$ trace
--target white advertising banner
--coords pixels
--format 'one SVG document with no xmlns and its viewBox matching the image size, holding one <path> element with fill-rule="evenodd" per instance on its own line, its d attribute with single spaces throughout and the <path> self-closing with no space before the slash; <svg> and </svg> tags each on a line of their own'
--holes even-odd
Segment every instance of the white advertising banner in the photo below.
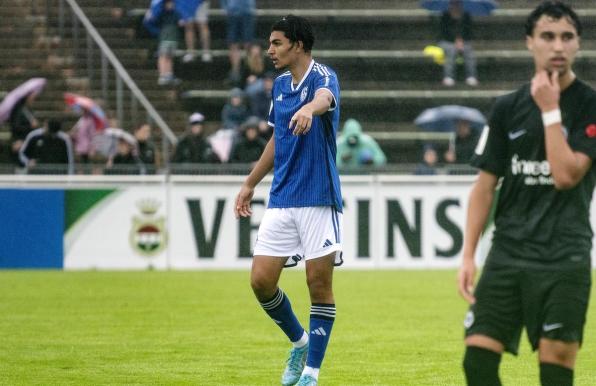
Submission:
<svg viewBox="0 0 596 386">
<path fill-rule="evenodd" d="M 253 199 L 253 217 L 237 220 L 233 212 L 235 197 L 244 177 L 204 177 L 174 177 L 166 184 L 160 183 L 120 187 L 92 207 L 69 229 L 65 237 L 65 255 L 64 268 L 69 269 L 144 269 L 149 268 L 204 269 L 248 268 L 259 224 L 266 208 L 270 181 L 266 180 L 258 186 Z M 344 202 L 344 267 L 349 268 L 437 268 L 457 266 L 463 240 L 463 229 L 468 191 L 471 185 L 471 178 L 441 177 L 347 176 L 342 178 Z"/>
<path fill-rule="evenodd" d="M 240 176 L 71 176 L 61 180 L 51 176 L 11 176 L 0 183 L 8 188 L 48 188 L 65 190 L 66 228 L 64 238 L 64 269 L 245 269 L 249 267 L 259 224 L 266 208 L 270 182 L 269 176 L 257 187 L 253 202 L 253 217 L 236 220 L 233 211 L 235 197 L 245 177 Z M 345 268 L 453 268 L 458 267 L 461 255 L 468 196 L 474 176 L 410 176 L 370 175 L 366 176 L 342 176 L 342 191 L 344 199 L 343 259 Z M 490 245 L 490 234 L 481 240 L 477 258 L 485 257 Z M 592 227 L 596 230 L 596 203 L 592 202 Z"/>
</svg>

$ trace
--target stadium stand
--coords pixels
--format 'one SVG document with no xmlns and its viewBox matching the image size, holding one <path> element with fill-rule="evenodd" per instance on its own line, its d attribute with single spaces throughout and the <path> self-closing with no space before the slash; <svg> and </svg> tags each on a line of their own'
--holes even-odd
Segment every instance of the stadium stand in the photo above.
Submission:
<svg viewBox="0 0 596 386">
<path fill-rule="evenodd" d="M 528 80 L 532 70 L 531 59 L 523 43 L 523 22 L 533 2 L 522 0 L 501 1 L 501 8 L 489 17 L 475 18 L 475 43 L 481 87 L 469 88 L 462 81 L 453 89 L 442 88 L 440 67 L 423 55 L 423 47 L 436 43 L 437 17 L 420 8 L 416 0 L 373 1 L 337 0 L 327 1 L 305 0 L 300 3 L 300 9 L 288 9 L 288 3 L 281 0 L 263 0 L 258 2 L 256 34 L 260 39 L 256 42 L 266 48 L 270 25 L 275 20 L 289 12 L 309 17 L 318 36 L 313 57 L 335 68 L 342 82 L 342 121 L 351 117 L 359 120 L 371 135 L 379 140 L 391 162 L 414 162 L 419 159 L 420 139 L 415 142 L 407 141 L 418 137 L 407 134 L 419 131 L 411 121 L 425 108 L 446 104 L 461 104 L 477 108 L 486 114 L 493 98 Z M 143 92 L 177 134 L 183 131 L 188 113 L 197 110 L 205 113 L 207 132 L 219 128 L 219 114 L 229 92 L 225 82 L 229 68 L 225 38 L 225 15 L 216 2 L 212 2 L 209 20 L 212 38 L 213 62 L 205 63 L 199 60 L 183 64 L 184 45 L 182 39 L 175 66 L 175 74 L 183 80 L 178 87 L 161 87 L 157 85 L 154 53 L 155 43 L 140 24 L 149 1 L 145 0 L 116 1 L 78 0 L 79 4 Z M 84 43 L 75 53 L 66 54 L 72 46 L 73 36 L 67 33 L 58 50 L 48 43 L 49 52 L 42 50 L 24 51 L 34 42 L 52 42 L 58 33 L 58 0 L 34 1 L 6 0 L 12 4 L 2 8 L 2 18 L 15 16 L 9 12 L 17 12 L 21 21 L 13 26 L 15 39 L 9 39 L 0 62 L 3 67 L 19 68 L 24 62 L 29 65 L 21 70 L 32 72 L 37 76 L 49 64 L 48 54 L 55 57 L 56 68 L 47 77 L 63 88 L 86 84 Z M 581 78 L 593 84 L 596 79 L 596 70 L 589 63 L 596 55 L 596 30 L 587 28 L 582 40 L 582 53 L 574 67 Z M 578 11 L 587 26 L 596 19 L 596 8 L 591 0 L 569 1 Z M 48 115 L 64 114 L 55 97 L 48 90 L 39 100 L 37 108 Z M 99 95 L 101 90 L 92 82 L 87 82 L 91 94 Z M 24 74 L 10 77 L 13 84 L 28 76 Z M 12 84 L 4 80 L 0 90 L 7 91 Z M 49 12 L 48 21 L 43 17 L 47 3 Z M 68 27 L 73 21 L 67 18 L 62 22 Z M 44 38 L 34 35 L 42 29 Z M 463 68 L 458 68 L 458 75 L 461 80 Z M 97 71 L 91 76 L 100 77 Z"/>
</svg>

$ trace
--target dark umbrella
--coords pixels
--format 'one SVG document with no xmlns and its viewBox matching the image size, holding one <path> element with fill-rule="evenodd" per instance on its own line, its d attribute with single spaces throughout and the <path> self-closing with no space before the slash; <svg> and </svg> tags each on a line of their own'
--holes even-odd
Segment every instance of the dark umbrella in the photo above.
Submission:
<svg viewBox="0 0 596 386">
<path fill-rule="evenodd" d="M 486 123 L 486 119 L 482 113 L 476 109 L 468 107 L 456 105 L 445 105 L 426 109 L 415 119 L 414 123 L 425 130 L 439 132 L 451 132 L 455 131 L 457 121 L 465 121 L 469 122 L 471 127 L 478 130 L 482 128 Z"/>
<path fill-rule="evenodd" d="M 22 99 L 32 93 L 39 94 L 46 84 L 46 78 L 32 78 L 11 91 L 7 94 L 0 104 L 0 123 L 4 122 L 9 118 L 12 111 L 16 104 Z"/>
<path fill-rule="evenodd" d="M 498 3 L 493 0 L 455 0 L 462 2 L 463 10 L 473 16 L 488 16 L 492 11 L 498 7 Z M 451 0 L 424 0 L 420 2 L 421 7 L 430 11 L 443 12 L 448 10 Z"/>
</svg>

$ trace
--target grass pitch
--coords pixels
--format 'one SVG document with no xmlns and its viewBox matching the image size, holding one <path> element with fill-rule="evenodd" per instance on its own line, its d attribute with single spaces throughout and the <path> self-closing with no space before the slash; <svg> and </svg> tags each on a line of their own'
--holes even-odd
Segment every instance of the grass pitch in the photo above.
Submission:
<svg viewBox="0 0 596 386">
<path fill-rule="evenodd" d="M 70 272 L 48 271 L 0 271 L 0 384 L 7 385 L 171 385 L 278 385 L 289 345 L 282 333 L 259 307 L 250 290 L 247 271 L 221 272 Z M 461 368 L 463 321 L 466 306 L 456 293 L 455 271 L 353 271 L 337 269 L 334 283 L 338 315 L 320 377 L 320 385 L 464 385 Z M 505 355 L 500 374 L 505 385 L 538 385 L 537 359 L 524 340 L 519 358 Z M 596 378 L 596 308 L 590 308 L 584 346 L 580 353 L 576 373 L 576 385 L 593 385 Z M 303 270 L 289 270 L 283 274 L 281 283 L 302 323 L 308 325 L 309 303 Z"/>
</svg>

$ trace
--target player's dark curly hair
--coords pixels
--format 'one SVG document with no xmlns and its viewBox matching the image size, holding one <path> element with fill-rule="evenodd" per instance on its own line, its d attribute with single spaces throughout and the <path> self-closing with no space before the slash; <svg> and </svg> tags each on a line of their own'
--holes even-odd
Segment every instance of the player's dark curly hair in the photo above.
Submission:
<svg viewBox="0 0 596 386">
<path fill-rule="evenodd" d="M 293 44 L 301 41 L 303 44 L 303 48 L 306 53 L 311 52 L 315 40 L 312 28 L 308 20 L 302 17 L 290 14 L 275 22 L 271 28 L 271 32 L 276 31 L 283 32 L 286 38 Z"/>
<path fill-rule="evenodd" d="M 578 36 L 581 36 L 582 30 L 582 25 L 576 13 L 571 7 L 560 1 L 547 0 L 534 9 L 532 13 L 527 18 L 525 26 L 526 36 L 532 36 L 537 21 L 543 14 L 556 20 L 558 20 L 564 17 L 572 24 L 575 26 Z"/>
</svg>

